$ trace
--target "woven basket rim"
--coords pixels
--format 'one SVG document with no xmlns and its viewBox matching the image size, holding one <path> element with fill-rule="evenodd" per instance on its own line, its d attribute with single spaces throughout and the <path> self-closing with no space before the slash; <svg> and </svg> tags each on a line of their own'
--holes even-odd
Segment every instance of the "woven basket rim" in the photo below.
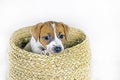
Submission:
<svg viewBox="0 0 120 80">
<path fill-rule="evenodd" d="M 49 56 L 41 54 L 39 54 L 32 52 L 27 51 L 23 49 L 18 46 L 13 42 L 12 38 L 14 35 L 16 33 L 24 28 L 27 28 L 32 26 L 27 26 L 29 27 L 24 27 L 19 29 L 14 32 L 13 33 L 11 37 L 10 38 L 10 46 L 14 46 L 16 47 L 14 48 L 19 50 L 19 52 L 28 54 L 26 53 L 28 53 L 33 56 L 37 56 L 41 57 L 39 56 L 47 58 L 48 57 L 53 57 L 59 55 L 59 56 L 63 54 L 60 54 L 63 52 L 61 52 L 58 54 L 52 54 Z M 64 51 L 68 51 L 67 50 L 75 47 L 79 45 L 80 46 L 87 42 L 88 40 L 88 38 L 85 33 L 81 30 L 77 28 L 73 28 L 75 29 L 78 29 L 85 37 L 83 41 L 82 42 L 75 45 L 71 47 L 64 49 Z M 72 28 L 74 27 L 70 27 Z"/>
</svg>

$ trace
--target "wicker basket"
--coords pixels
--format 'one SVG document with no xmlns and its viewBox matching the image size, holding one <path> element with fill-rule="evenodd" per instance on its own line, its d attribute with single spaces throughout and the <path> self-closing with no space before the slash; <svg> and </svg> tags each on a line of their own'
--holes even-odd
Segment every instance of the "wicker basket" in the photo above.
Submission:
<svg viewBox="0 0 120 80">
<path fill-rule="evenodd" d="M 64 44 L 66 47 L 66 48 L 63 52 L 56 54 L 55 53 L 50 55 L 50 56 L 40 54 L 36 54 L 31 52 L 25 51 L 23 48 L 30 39 L 31 36 L 29 31 L 30 27 L 26 27 L 24 28 L 17 30 L 19 31 L 14 32 L 10 40 L 9 58 L 9 74 L 8 79 L 11 80 L 89 80 L 90 76 L 89 71 L 90 73 L 90 64 L 91 56 L 89 47 L 88 40 L 85 34 L 79 30 L 78 29 L 70 28 L 70 33 L 68 39 Z"/>
</svg>

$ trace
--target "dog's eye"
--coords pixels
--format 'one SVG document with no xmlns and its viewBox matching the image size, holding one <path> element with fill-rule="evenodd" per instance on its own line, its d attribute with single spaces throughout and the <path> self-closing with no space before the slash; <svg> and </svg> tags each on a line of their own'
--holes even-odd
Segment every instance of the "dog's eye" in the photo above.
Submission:
<svg viewBox="0 0 120 80">
<path fill-rule="evenodd" d="M 63 39 L 64 35 L 62 34 L 60 34 L 59 37 L 61 39 Z"/>
<path fill-rule="evenodd" d="M 49 40 L 51 38 L 49 36 L 45 36 L 43 37 L 45 40 Z"/>
</svg>

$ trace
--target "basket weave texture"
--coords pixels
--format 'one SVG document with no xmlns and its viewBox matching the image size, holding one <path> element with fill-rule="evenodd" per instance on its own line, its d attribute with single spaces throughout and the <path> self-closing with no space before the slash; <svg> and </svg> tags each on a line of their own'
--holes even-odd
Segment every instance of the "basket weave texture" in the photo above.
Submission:
<svg viewBox="0 0 120 80">
<path fill-rule="evenodd" d="M 30 29 L 30 27 L 26 27 L 21 29 L 20 29 L 13 33 L 10 40 L 9 59 L 9 73 L 8 80 L 89 80 L 90 76 L 89 71 L 90 73 L 90 64 L 91 56 L 90 51 L 89 44 L 88 40 L 86 36 L 83 32 L 79 30 L 74 28 L 70 28 L 70 31 L 68 39 L 64 44 L 67 48 L 63 51 L 60 53 L 56 54 L 54 53 L 49 56 L 40 54 L 36 54 L 31 52 L 25 51 L 23 48 L 28 41 L 29 41 L 31 36 L 29 31 Z"/>
</svg>

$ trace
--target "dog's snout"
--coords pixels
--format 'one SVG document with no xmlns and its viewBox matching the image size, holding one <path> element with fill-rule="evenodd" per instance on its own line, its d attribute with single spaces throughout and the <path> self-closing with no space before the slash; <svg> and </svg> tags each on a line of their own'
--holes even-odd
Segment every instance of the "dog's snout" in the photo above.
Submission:
<svg viewBox="0 0 120 80">
<path fill-rule="evenodd" d="M 57 46 L 55 47 L 54 48 L 54 52 L 57 53 L 62 51 L 62 47 Z"/>
</svg>

